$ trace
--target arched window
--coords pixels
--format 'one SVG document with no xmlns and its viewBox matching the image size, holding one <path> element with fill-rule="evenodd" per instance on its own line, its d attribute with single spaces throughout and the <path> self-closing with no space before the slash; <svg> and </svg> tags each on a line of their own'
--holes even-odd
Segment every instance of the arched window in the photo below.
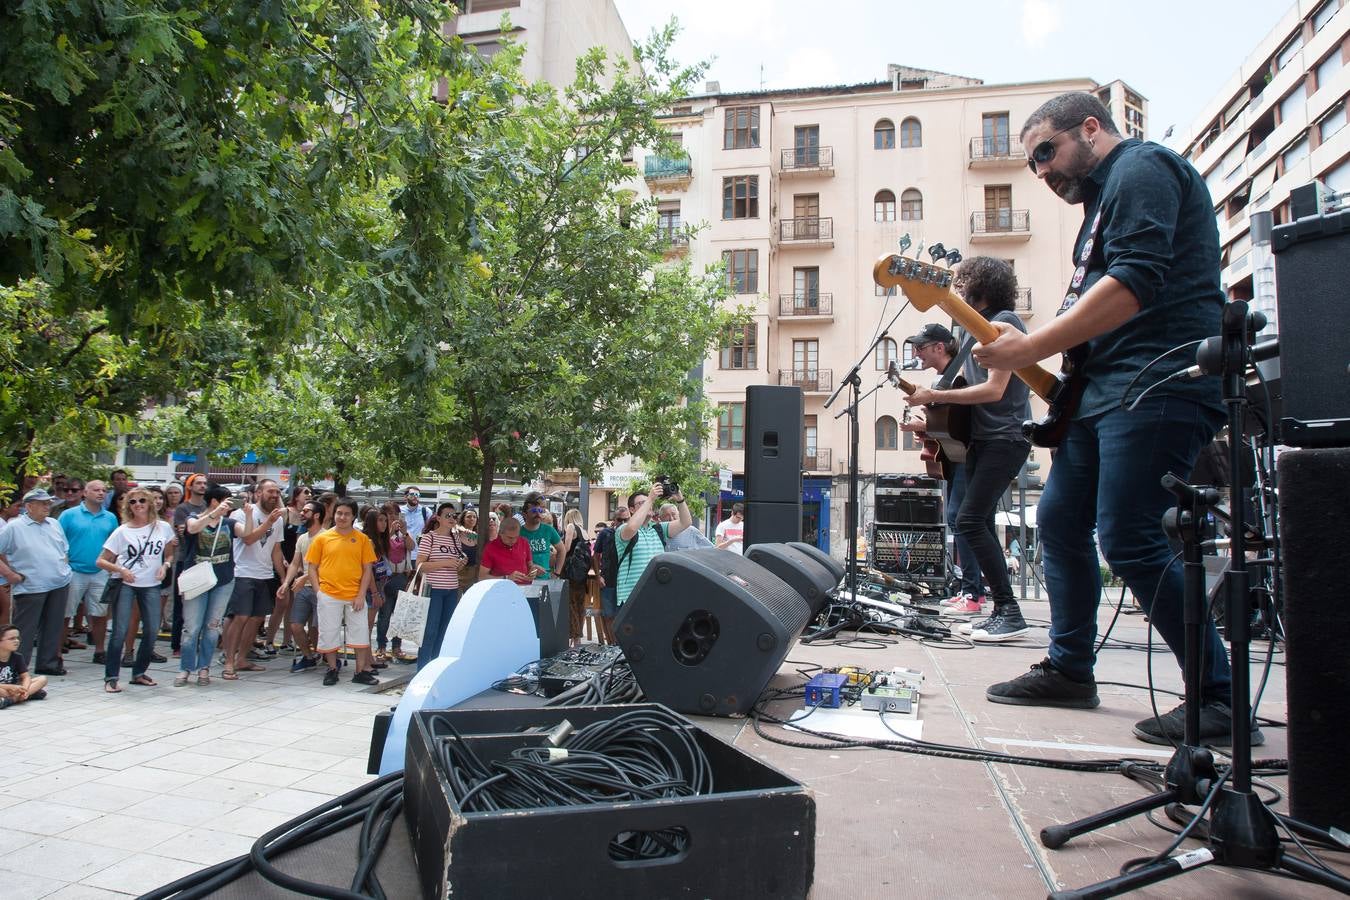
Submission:
<svg viewBox="0 0 1350 900">
<path fill-rule="evenodd" d="M 901 148 L 922 147 L 922 128 L 918 118 L 910 117 L 903 120 L 901 124 Z"/>
<path fill-rule="evenodd" d="M 877 345 L 875 352 L 875 366 L 878 371 L 884 371 L 888 368 L 889 363 L 898 359 L 898 347 L 896 341 L 890 338 L 887 338 Z"/>
<path fill-rule="evenodd" d="M 874 126 L 874 149 L 893 149 L 895 145 L 895 127 L 892 121 L 888 119 L 879 119 Z"/>
<path fill-rule="evenodd" d="M 875 446 L 877 450 L 898 450 L 898 426 L 895 418 L 885 415 L 877 419 L 875 429 Z"/>
<path fill-rule="evenodd" d="M 912 188 L 904 191 L 901 196 L 901 220 L 906 221 L 915 221 L 923 219 L 923 200 L 921 192 Z"/>
<path fill-rule="evenodd" d="M 896 199 L 894 193 L 886 188 L 876 193 L 874 200 L 874 217 L 876 222 L 894 222 L 896 218 Z"/>
</svg>

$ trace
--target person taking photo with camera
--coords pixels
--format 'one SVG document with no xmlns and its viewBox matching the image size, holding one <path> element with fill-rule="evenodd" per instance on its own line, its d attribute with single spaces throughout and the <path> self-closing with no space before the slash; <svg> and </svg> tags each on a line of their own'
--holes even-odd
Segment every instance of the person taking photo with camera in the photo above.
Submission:
<svg viewBox="0 0 1350 900">
<path fill-rule="evenodd" d="M 617 576 L 617 606 L 621 607 L 627 600 L 650 560 L 663 551 L 670 541 L 692 525 L 692 517 L 679 486 L 659 477 L 653 484 L 649 492 L 636 491 L 627 499 L 631 517 L 615 534 L 615 550 L 619 560 Z M 653 513 L 665 496 L 676 503 L 678 511 L 678 521 L 652 523 Z"/>
</svg>

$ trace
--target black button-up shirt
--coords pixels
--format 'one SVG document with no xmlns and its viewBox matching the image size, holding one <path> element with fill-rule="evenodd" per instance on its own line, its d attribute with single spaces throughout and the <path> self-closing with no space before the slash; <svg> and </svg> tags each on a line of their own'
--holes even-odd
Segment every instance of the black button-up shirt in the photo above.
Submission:
<svg viewBox="0 0 1350 900">
<path fill-rule="evenodd" d="M 1183 158 L 1161 145 L 1129 138 L 1118 145 L 1084 181 L 1084 221 L 1074 245 L 1073 260 L 1076 267 L 1099 209 L 1101 218 L 1080 293 L 1086 293 L 1103 275 L 1110 275 L 1134 292 L 1141 310 L 1121 326 L 1089 341 L 1090 355 L 1083 370 L 1088 382 L 1078 415 L 1079 419 L 1119 408 L 1123 392 L 1135 374 L 1152 359 L 1180 344 L 1218 334 L 1224 295 L 1219 283 L 1220 263 L 1217 222 L 1208 189 L 1198 172 Z M 1167 383 L 1149 394 L 1153 396 L 1182 396 L 1217 410 L 1222 410 L 1219 379 L 1205 378 Z M 1179 351 L 1159 364 L 1134 387 L 1130 400 L 1151 383 L 1194 362 L 1194 349 Z"/>
</svg>

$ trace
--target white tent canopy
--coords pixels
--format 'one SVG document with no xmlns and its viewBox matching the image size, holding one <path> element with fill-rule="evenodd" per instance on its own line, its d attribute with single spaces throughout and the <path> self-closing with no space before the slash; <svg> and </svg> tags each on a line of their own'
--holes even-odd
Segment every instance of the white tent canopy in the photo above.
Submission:
<svg viewBox="0 0 1350 900">
<path fill-rule="evenodd" d="M 996 523 L 1008 527 L 1019 527 L 1023 522 L 1018 510 L 1013 511 L 999 511 L 996 515 Z M 1037 505 L 1032 505 L 1025 508 L 1027 528 L 1035 528 L 1037 523 L 1036 515 L 1037 511 Z"/>
</svg>

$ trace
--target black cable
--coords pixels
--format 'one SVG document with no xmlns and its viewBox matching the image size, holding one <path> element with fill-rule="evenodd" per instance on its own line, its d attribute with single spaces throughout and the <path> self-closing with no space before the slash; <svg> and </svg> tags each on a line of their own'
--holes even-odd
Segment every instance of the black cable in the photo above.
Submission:
<svg viewBox="0 0 1350 900">
<path fill-rule="evenodd" d="M 1198 346 L 1203 343 L 1203 339 L 1188 342 L 1169 349 L 1151 360 L 1135 373 L 1131 380 L 1122 392 L 1120 406 L 1122 410 L 1132 409 L 1134 405 L 1126 407 L 1126 400 L 1130 392 L 1146 372 L 1167 357 L 1182 350 Z M 1150 390 L 1159 385 L 1178 378 L 1178 374 L 1174 373 L 1160 382 L 1156 382 L 1148 388 L 1133 402 L 1135 406 Z"/>
</svg>

